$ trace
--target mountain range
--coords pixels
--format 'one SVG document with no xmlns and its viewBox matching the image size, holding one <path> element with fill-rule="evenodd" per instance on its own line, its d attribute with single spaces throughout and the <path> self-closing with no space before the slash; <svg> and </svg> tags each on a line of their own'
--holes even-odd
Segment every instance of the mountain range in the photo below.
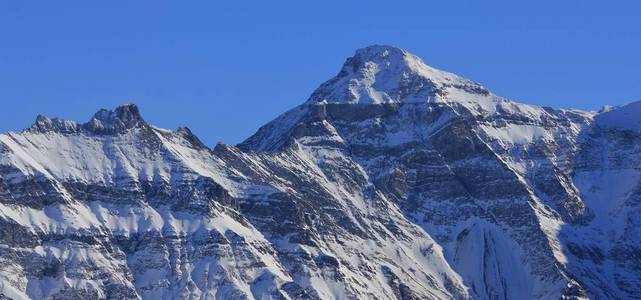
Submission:
<svg viewBox="0 0 641 300">
<path fill-rule="evenodd" d="M 520 104 L 496 95 L 478 83 L 426 65 L 419 57 L 397 47 L 376 45 L 360 49 L 346 61 L 337 75 L 319 86 L 306 101 L 258 129 L 256 133 L 238 145 L 219 144 L 210 149 L 186 127 L 168 131 L 147 123 L 135 104 L 100 110 L 86 123 L 41 116 L 25 131 L 0 134 L 0 299 L 641 299 L 641 102 L 591 112 Z"/>
</svg>

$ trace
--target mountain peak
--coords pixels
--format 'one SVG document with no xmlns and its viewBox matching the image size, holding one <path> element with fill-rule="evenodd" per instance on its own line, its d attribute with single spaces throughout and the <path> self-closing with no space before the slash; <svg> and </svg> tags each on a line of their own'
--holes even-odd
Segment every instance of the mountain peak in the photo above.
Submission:
<svg viewBox="0 0 641 300">
<path fill-rule="evenodd" d="M 486 91 L 478 84 L 450 73 L 433 68 L 427 65 L 417 56 L 397 47 L 384 45 L 373 45 L 364 48 L 358 49 L 353 56 L 347 59 L 338 75 L 321 85 L 311 96 L 307 103 L 339 103 L 362 104 L 404 103 L 411 102 L 415 103 L 426 102 L 437 97 L 445 87 L 474 87 L 478 90 Z"/>
<path fill-rule="evenodd" d="M 372 45 L 363 48 L 357 49 L 353 57 L 351 58 L 358 59 L 364 61 L 369 61 L 396 60 L 401 59 L 410 53 L 404 50 L 394 46 L 384 45 Z"/>
<path fill-rule="evenodd" d="M 107 109 L 101 109 L 95 114 L 93 118 L 105 123 L 109 123 L 119 121 L 125 124 L 131 125 L 140 122 L 144 122 L 142 117 L 137 106 L 132 103 L 127 103 L 129 104 L 124 104 L 117 107 L 112 111 Z"/>
<path fill-rule="evenodd" d="M 95 113 L 92 119 L 83 125 L 87 129 L 96 133 L 114 133 L 123 132 L 129 129 L 146 124 L 139 111 L 138 107 L 132 103 L 119 106 L 114 110 L 102 109 Z"/>
</svg>

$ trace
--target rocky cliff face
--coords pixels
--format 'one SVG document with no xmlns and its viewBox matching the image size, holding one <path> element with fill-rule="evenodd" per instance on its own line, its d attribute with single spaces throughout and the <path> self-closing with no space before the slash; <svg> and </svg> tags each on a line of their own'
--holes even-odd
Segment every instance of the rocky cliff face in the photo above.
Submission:
<svg viewBox="0 0 641 300">
<path fill-rule="evenodd" d="M 101 110 L 86 124 L 39 116 L 33 126 L 23 132 L 0 135 L 0 282 L 0 298 L 105 299 L 522 299 L 641 298 L 641 169 L 641 128 L 637 103 L 598 113 L 546 108 L 515 103 L 494 95 L 477 83 L 426 66 L 419 58 L 396 47 L 372 46 L 357 51 L 334 78 L 321 85 L 305 103 L 278 117 L 237 147 L 221 144 L 210 150 L 185 127 L 172 132 L 147 124 L 134 105 L 121 106 L 113 111 Z"/>
</svg>

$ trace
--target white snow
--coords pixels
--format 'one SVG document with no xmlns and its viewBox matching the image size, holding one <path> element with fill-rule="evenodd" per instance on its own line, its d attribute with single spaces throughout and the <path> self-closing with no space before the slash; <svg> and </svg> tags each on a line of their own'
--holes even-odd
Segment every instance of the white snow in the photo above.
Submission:
<svg viewBox="0 0 641 300">
<path fill-rule="evenodd" d="M 602 127 L 611 129 L 615 128 L 636 131 L 641 131 L 641 101 L 639 101 L 609 109 L 595 116 L 595 123 Z"/>
</svg>

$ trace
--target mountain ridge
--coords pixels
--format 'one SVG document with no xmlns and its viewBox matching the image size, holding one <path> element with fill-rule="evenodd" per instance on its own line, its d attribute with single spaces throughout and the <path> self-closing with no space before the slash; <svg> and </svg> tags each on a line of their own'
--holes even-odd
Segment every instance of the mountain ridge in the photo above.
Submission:
<svg viewBox="0 0 641 300">
<path fill-rule="evenodd" d="M 39 116 L 33 126 L 19 133 L 0 134 L 0 263 L 0 295 L 8 298 L 211 299 L 536 299 L 637 298 L 641 277 L 639 207 L 641 138 L 634 123 L 617 123 L 619 115 L 634 116 L 635 103 L 599 113 L 554 109 L 516 103 L 492 94 L 479 84 L 427 66 L 416 56 L 392 46 L 374 46 L 358 50 L 335 77 L 320 86 L 305 102 L 264 125 L 255 134 L 236 146 L 219 144 L 211 150 L 187 128 L 165 130 L 146 123 L 134 103 L 98 112 L 87 124 Z"/>
</svg>

